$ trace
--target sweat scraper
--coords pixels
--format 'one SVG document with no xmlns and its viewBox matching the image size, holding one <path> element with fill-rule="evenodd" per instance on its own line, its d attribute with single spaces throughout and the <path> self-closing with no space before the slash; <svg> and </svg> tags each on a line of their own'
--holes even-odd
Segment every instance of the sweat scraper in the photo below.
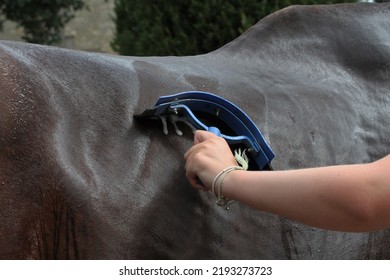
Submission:
<svg viewBox="0 0 390 280">
<path fill-rule="evenodd" d="M 183 122 L 190 126 L 194 130 L 205 130 L 213 133 L 225 139 L 231 148 L 239 148 L 245 150 L 249 159 L 249 170 L 272 170 L 271 161 L 275 156 L 272 150 L 259 130 L 249 116 L 233 103 L 217 95 L 211 93 L 199 91 L 188 91 L 166 96 L 161 96 L 152 109 L 147 109 L 142 113 L 133 117 L 138 120 L 153 119 L 162 119 L 164 134 L 168 133 L 167 119 L 174 125 L 177 134 L 182 135 L 181 131 L 176 126 L 176 122 Z"/>
</svg>

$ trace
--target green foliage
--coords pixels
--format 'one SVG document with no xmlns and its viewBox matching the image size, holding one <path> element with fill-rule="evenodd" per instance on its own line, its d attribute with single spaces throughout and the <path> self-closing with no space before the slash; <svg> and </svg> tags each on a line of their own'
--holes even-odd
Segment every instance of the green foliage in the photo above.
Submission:
<svg viewBox="0 0 390 280">
<path fill-rule="evenodd" d="M 163 1 L 153 0 L 115 0 L 115 8 L 116 34 L 112 44 L 114 50 L 125 55 L 149 56 L 154 55 L 189 55 L 205 53 L 216 49 L 233 40 L 263 17 L 277 10 L 292 4 L 326 4 L 338 2 L 353 2 L 349 0 L 344 1 L 330 0 L 302 0 L 298 1 L 286 0 L 181 0 L 167 0 Z"/>
<path fill-rule="evenodd" d="M 84 7 L 84 0 L 0 0 L 0 29 L 2 26 L 2 22 L 6 19 L 14 21 L 19 25 L 23 27 L 25 36 L 21 38 L 31 43 L 49 44 L 58 43 L 61 39 L 61 31 L 67 22 L 69 22 L 74 16 L 74 12 Z"/>
</svg>

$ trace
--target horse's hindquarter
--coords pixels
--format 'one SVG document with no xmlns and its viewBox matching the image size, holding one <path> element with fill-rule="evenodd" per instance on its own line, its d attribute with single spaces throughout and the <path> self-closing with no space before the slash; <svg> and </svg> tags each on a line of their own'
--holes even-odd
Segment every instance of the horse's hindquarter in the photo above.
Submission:
<svg viewBox="0 0 390 280">
<path fill-rule="evenodd" d="M 273 15 L 256 25 L 240 38 L 217 51 L 203 56 L 155 58 L 127 58 L 86 53 L 15 43 L 1 43 L 0 104 L 0 192 L 1 216 L 0 257 L 6 258 L 278 258 L 385 258 L 389 253 L 379 244 L 388 244 L 386 232 L 371 235 L 327 232 L 304 226 L 236 204 L 227 212 L 214 206 L 214 197 L 192 190 L 186 182 L 183 167 L 183 153 L 191 144 L 190 133 L 185 137 L 163 136 L 159 127 L 134 123 L 132 115 L 152 106 L 159 96 L 186 90 L 201 90 L 214 92 L 234 102 L 247 112 L 261 129 L 277 155 L 273 165 L 278 169 L 369 161 L 384 155 L 389 151 L 388 98 L 389 48 L 388 26 L 383 19 L 389 12 L 388 4 L 377 9 L 364 5 L 313 8 L 292 8 Z M 349 52 L 354 42 L 343 37 L 345 33 L 361 38 L 362 45 Z M 369 34 L 366 23 L 382 27 Z"/>
</svg>

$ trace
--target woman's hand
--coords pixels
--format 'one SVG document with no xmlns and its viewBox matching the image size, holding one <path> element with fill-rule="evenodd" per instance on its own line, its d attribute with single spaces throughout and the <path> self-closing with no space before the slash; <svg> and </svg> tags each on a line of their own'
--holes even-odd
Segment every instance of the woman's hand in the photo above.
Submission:
<svg viewBox="0 0 390 280">
<path fill-rule="evenodd" d="M 185 167 L 186 171 L 186 175 L 190 183 L 194 188 L 207 191 L 211 189 L 212 182 L 217 174 L 226 167 L 237 165 L 237 163 L 227 143 L 223 138 L 219 137 L 212 133 L 199 130 L 195 132 L 194 140 L 194 144 L 183 157 L 186 161 Z"/>
</svg>

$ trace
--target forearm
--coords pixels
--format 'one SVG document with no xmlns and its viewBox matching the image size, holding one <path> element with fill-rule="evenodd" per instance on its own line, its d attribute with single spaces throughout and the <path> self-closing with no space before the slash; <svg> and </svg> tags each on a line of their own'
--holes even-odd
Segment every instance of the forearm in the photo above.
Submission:
<svg viewBox="0 0 390 280">
<path fill-rule="evenodd" d="M 363 165 L 349 165 L 286 171 L 256 172 L 235 171 L 226 178 L 223 187 L 223 192 L 228 198 L 240 201 L 261 210 L 278 214 L 303 223 L 322 228 L 347 231 L 360 231 L 373 230 L 384 225 L 378 225 L 375 209 L 373 209 L 375 193 L 375 180 L 372 180 L 375 167 L 371 164 Z"/>
<path fill-rule="evenodd" d="M 314 226 L 329 229 L 347 231 L 372 231 L 390 227 L 390 181 L 388 177 L 390 173 L 390 155 L 370 164 L 337 166 L 285 171 L 260 172 L 246 171 L 233 171 L 224 177 L 223 184 L 219 182 L 217 187 L 226 198 L 240 201 L 258 209 L 278 214 L 297 221 Z M 213 182 L 221 170 L 237 164 L 226 141 L 209 132 L 197 131 L 194 138 L 194 144 L 184 156 L 186 163 L 185 167 L 188 180 L 193 187 L 200 190 L 211 190 Z M 200 178 L 203 184 L 198 183 Z"/>
</svg>

